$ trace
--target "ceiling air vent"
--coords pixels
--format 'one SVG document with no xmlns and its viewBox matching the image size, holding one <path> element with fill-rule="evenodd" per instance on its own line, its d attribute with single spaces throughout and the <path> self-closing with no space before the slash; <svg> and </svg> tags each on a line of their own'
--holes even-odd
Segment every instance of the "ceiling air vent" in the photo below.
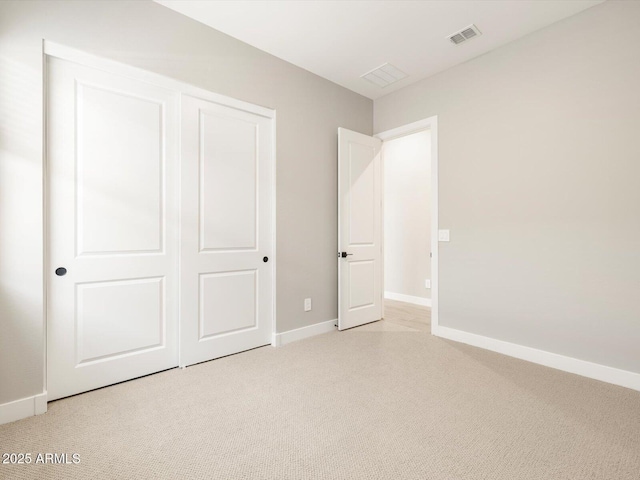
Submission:
<svg viewBox="0 0 640 480">
<path fill-rule="evenodd" d="M 458 45 L 477 36 L 481 35 L 481 33 L 476 26 L 472 24 L 457 32 L 453 34 L 448 36 L 449 39 L 453 44 Z"/>
<path fill-rule="evenodd" d="M 360 76 L 361 77 L 382 88 L 394 83 L 408 76 L 403 72 L 389 63 L 386 63 Z"/>
</svg>

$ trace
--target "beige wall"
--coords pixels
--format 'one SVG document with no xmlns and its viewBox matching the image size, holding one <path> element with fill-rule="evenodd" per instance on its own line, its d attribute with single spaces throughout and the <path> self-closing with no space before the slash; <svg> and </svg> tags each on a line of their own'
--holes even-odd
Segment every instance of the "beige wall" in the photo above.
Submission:
<svg viewBox="0 0 640 480">
<path fill-rule="evenodd" d="M 430 131 L 427 130 L 384 142 L 383 150 L 384 166 L 384 291 L 399 294 L 425 298 L 431 298 L 430 290 L 425 288 L 425 280 L 431 277 L 430 248 L 431 250 L 430 225 L 431 220 L 430 211 L 431 153 Z"/>
<path fill-rule="evenodd" d="M 451 230 L 451 243 L 440 243 L 440 325 L 640 373 L 640 189 L 640 41 L 636 31 L 640 19 L 640 3 L 609 1 L 466 63 L 375 101 L 374 130 L 379 132 L 438 114 L 439 140 L 439 227 Z"/>
<path fill-rule="evenodd" d="M 341 126 L 368 134 L 372 134 L 372 101 L 151 2 L 27 1 L 0 3 L 0 404 L 42 392 L 44 367 L 43 348 L 44 334 L 42 260 L 43 252 L 42 228 L 43 176 L 42 136 L 42 67 L 41 40 L 46 39 L 108 57 L 184 81 L 212 91 L 277 110 L 277 329 L 283 331 L 337 318 L 337 264 L 335 259 L 337 238 L 337 129 Z M 313 312 L 303 313 L 304 297 L 313 297 Z"/>
</svg>

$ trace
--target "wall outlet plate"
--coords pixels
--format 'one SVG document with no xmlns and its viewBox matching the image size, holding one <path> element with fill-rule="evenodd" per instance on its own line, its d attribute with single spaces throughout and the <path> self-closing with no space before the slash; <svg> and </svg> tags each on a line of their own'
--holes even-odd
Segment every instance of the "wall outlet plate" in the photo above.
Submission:
<svg viewBox="0 0 640 480">
<path fill-rule="evenodd" d="M 305 298 L 304 303 L 304 311 L 306 312 L 311 311 L 312 308 L 311 303 L 311 298 Z"/>
<path fill-rule="evenodd" d="M 450 232 L 447 228 L 447 230 L 438 230 L 438 240 L 441 242 L 449 242 L 450 240 Z"/>
<path fill-rule="evenodd" d="M 425 287 L 426 289 L 430 289 L 431 287 L 431 280 L 429 279 L 425 279 Z"/>
</svg>

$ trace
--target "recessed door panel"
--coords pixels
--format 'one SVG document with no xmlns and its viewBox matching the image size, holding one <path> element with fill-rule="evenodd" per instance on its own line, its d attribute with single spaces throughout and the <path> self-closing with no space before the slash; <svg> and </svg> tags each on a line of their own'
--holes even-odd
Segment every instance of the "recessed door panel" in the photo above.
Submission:
<svg viewBox="0 0 640 480">
<path fill-rule="evenodd" d="M 199 122 L 200 164 L 200 250 L 235 250 L 256 249 L 257 200 L 258 125 L 254 122 L 201 110 Z"/>
<path fill-rule="evenodd" d="M 164 317 L 164 293 L 163 278 L 152 278 L 82 284 L 77 285 L 76 333 L 77 347 L 77 365 L 98 360 L 107 360 L 112 357 L 129 353 L 141 352 L 146 349 L 158 347 L 163 344 L 165 324 Z"/>
<path fill-rule="evenodd" d="M 351 287 L 349 293 L 349 310 L 375 305 L 375 262 L 371 260 L 365 260 L 363 261 L 353 261 L 348 263 L 350 282 L 351 280 Z"/>
<path fill-rule="evenodd" d="M 356 143 L 350 143 L 349 148 L 349 176 L 350 192 L 349 199 L 350 203 L 349 216 L 349 245 L 373 245 L 375 240 L 375 231 L 374 204 L 376 196 L 375 188 L 374 163 L 370 160 L 376 155 L 373 147 Z"/>
<path fill-rule="evenodd" d="M 76 90 L 77 94 L 76 134 L 77 148 L 77 211 L 78 254 L 85 254 L 158 252 L 162 249 L 163 191 L 163 159 L 164 118 L 165 110 L 163 102 L 112 90 L 105 86 L 89 85 L 78 82 Z"/>
<path fill-rule="evenodd" d="M 251 270 L 249 271 L 213 273 L 200 275 L 200 340 L 207 340 L 217 335 L 257 327 L 257 311 L 258 299 L 256 295 L 257 291 L 257 271 Z"/>
<path fill-rule="evenodd" d="M 177 294 L 178 262 L 177 221 L 178 95 L 156 86 L 52 57 L 47 57 L 47 167 L 48 177 L 47 354 L 48 399 L 52 400 L 177 366 Z"/>
</svg>

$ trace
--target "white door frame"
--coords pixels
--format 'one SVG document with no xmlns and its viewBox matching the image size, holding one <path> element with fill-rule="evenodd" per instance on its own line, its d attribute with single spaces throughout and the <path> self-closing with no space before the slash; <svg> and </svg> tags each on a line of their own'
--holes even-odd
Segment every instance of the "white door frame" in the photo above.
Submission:
<svg viewBox="0 0 640 480">
<path fill-rule="evenodd" d="M 271 119 L 273 124 L 272 145 L 272 166 L 273 172 L 272 179 L 272 248 L 271 255 L 273 259 L 272 280 L 272 311 L 271 346 L 276 346 L 277 317 L 276 312 L 276 267 L 277 263 L 276 248 L 276 110 L 256 105 L 203 89 L 168 77 L 69 47 L 43 39 L 42 51 L 43 69 L 43 108 L 47 108 L 46 102 L 47 96 L 47 74 L 44 70 L 46 63 L 46 56 L 62 59 L 95 69 L 149 83 L 169 90 L 199 98 L 222 105 L 259 115 Z M 48 290 L 47 285 L 47 271 L 48 259 L 45 257 L 43 265 L 43 287 L 45 299 L 44 320 L 43 359 L 44 379 L 43 389 L 46 397 L 47 385 L 47 311 L 46 307 Z M 48 179 L 46 151 L 46 125 L 43 125 L 43 135 L 45 139 L 44 158 L 44 251 L 46 256 L 48 251 L 49 233 L 47 227 L 49 219 L 49 201 L 47 187 Z M 176 178 L 178 195 L 180 195 L 179 178 Z M 180 292 L 175 292 L 178 299 Z"/>
<path fill-rule="evenodd" d="M 438 335 L 439 290 L 438 271 L 439 248 L 438 241 L 438 227 L 439 223 L 438 216 L 438 137 L 437 116 L 434 116 L 421 120 L 373 135 L 384 142 L 425 130 L 430 130 L 431 134 L 431 190 L 430 194 L 431 214 L 431 251 L 432 255 L 431 262 L 431 335 Z M 382 164 L 384 169 L 384 143 L 383 145 Z M 384 260 L 382 263 L 383 281 L 384 283 Z M 384 254 L 384 234 L 382 240 L 383 256 Z M 383 197 L 384 195 L 384 176 L 383 178 Z M 383 310 L 384 308 L 384 294 L 383 296 Z M 383 219 L 384 217 L 384 207 L 383 209 Z"/>
</svg>

